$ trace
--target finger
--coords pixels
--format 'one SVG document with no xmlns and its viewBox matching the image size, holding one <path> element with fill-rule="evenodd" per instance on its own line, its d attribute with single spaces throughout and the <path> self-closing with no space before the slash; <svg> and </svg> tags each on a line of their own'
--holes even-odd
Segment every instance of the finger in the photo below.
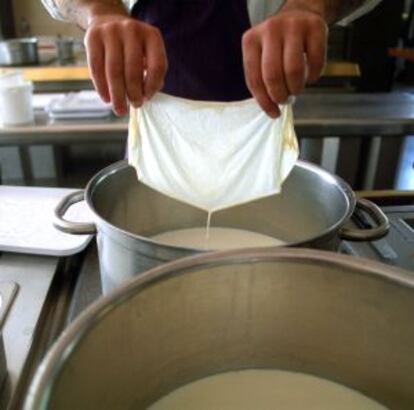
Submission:
<svg viewBox="0 0 414 410">
<path fill-rule="evenodd" d="M 306 42 L 306 53 L 308 69 L 308 82 L 312 83 L 317 81 L 320 77 L 323 70 L 325 64 L 326 58 L 327 27 L 322 23 L 318 24 L 315 24 L 308 29 L 307 41 Z"/>
<path fill-rule="evenodd" d="M 144 95 L 146 99 L 150 99 L 154 94 L 162 88 L 164 82 L 164 78 L 167 70 L 167 59 L 163 41 L 158 31 L 151 30 L 150 34 L 146 36 L 145 47 L 145 53 L 146 75 L 144 83 Z"/>
<path fill-rule="evenodd" d="M 290 95 L 299 95 L 305 86 L 306 80 L 305 62 L 304 45 L 301 35 L 293 34 L 286 35 L 283 50 L 283 65 L 287 88 Z"/>
<path fill-rule="evenodd" d="M 267 92 L 262 76 L 261 64 L 262 56 L 261 46 L 258 40 L 254 39 L 252 35 L 244 35 L 242 40 L 243 56 L 243 62 L 246 84 L 253 97 L 255 98 L 260 106 L 270 117 L 275 118 L 280 115 L 279 107 L 272 101 Z"/>
<path fill-rule="evenodd" d="M 95 31 L 86 34 L 85 41 L 87 60 L 88 65 L 90 74 L 95 88 L 103 101 L 110 102 L 110 97 L 107 83 L 105 73 L 105 58 L 104 47 L 99 32 Z"/>
<path fill-rule="evenodd" d="M 262 67 L 262 73 L 265 86 L 268 94 L 274 103 L 281 104 L 285 103 L 289 97 L 289 93 L 283 69 L 283 47 L 282 38 L 274 36 L 271 38 L 265 38 L 263 42 Z"/>
<path fill-rule="evenodd" d="M 112 34 L 105 42 L 105 68 L 107 81 L 110 95 L 114 111 L 117 115 L 125 115 L 127 111 L 126 104 L 126 95 L 124 73 L 124 60 L 122 43 L 121 42 L 116 34 L 112 32 Z"/>
<path fill-rule="evenodd" d="M 124 71 L 126 92 L 129 100 L 133 106 L 137 108 L 142 105 L 143 99 L 143 57 L 142 42 L 138 40 L 132 31 L 131 33 L 126 33 L 124 40 Z"/>
</svg>

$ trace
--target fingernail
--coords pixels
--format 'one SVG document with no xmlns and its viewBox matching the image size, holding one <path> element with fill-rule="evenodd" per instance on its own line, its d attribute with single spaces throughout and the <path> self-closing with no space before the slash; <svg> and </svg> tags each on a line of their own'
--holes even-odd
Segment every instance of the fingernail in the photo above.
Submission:
<svg viewBox="0 0 414 410">
<path fill-rule="evenodd" d="M 267 115 L 272 118 L 275 119 L 279 117 L 280 113 L 279 111 L 275 110 L 271 110 L 267 112 Z"/>
<path fill-rule="evenodd" d="M 142 100 L 134 100 L 136 101 L 131 101 L 131 105 L 132 104 L 134 108 L 138 108 L 142 106 L 143 102 Z"/>
<path fill-rule="evenodd" d="M 294 103 L 296 98 L 296 96 L 292 95 L 291 95 L 287 98 L 288 99 L 279 105 L 290 105 Z"/>
<path fill-rule="evenodd" d="M 288 104 L 292 105 L 295 104 L 297 96 L 298 95 L 291 95 L 288 100 Z"/>
<path fill-rule="evenodd" d="M 126 113 L 126 108 L 124 107 L 116 107 L 114 110 L 116 115 L 119 116 L 124 116 Z"/>
</svg>

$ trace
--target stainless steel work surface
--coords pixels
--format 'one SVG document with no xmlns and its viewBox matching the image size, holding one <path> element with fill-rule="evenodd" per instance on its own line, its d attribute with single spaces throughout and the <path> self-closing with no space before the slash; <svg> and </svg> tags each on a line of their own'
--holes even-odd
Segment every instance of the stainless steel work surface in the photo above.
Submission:
<svg viewBox="0 0 414 410">
<path fill-rule="evenodd" d="M 101 142 L 126 141 L 128 122 L 127 118 L 120 118 L 113 116 L 103 119 L 54 120 L 49 118 L 47 114 L 43 111 L 35 111 L 35 122 L 31 124 L 16 126 L 0 126 L 0 145 L 12 145 L 60 144 Z"/>
<path fill-rule="evenodd" d="M 18 285 L 14 282 L 0 282 L 0 332 L 9 310 L 10 309 L 15 297 L 18 290 Z"/>
<path fill-rule="evenodd" d="M 300 135 L 311 136 L 368 136 L 376 135 L 385 136 L 406 135 L 414 132 L 414 95 L 407 93 L 391 93 L 359 94 L 351 93 L 349 94 L 311 94 L 300 96 L 295 106 L 295 121 L 296 129 Z"/>
<path fill-rule="evenodd" d="M 335 94 L 328 93 L 320 94 L 309 93 L 299 97 L 294 107 L 296 130 L 299 136 L 313 137 L 334 136 L 352 136 L 375 135 L 388 136 L 403 135 L 414 133 L 414 96 L 408 93 L 358 94 L 353 93 Z M 125 141 L 128 124 L 127 118 L 118 118 L 114 116 L 108 119 L 96 120 L 50 120 L 45 112 L 36 112 L 36 123 L 17 127 L 0 127 L 0 145 L 31 144 L 88 142 L 115 141 Z"/>
<path fill-rule="evenodd" d="M 30 348 L 33 340 L 32 337 L 51 283 L 57 268 L 58 258 L 3 253 L 0 257 L 0 280 L 3 282 L 11 281 L 17 284 L 19 288 L 16 296 L 12 304 L 7 317 L 4 323 L 3 334 L 6 356 L 8 367 L 8 374 L 11 391 L 13 391 L 26 360 Z"/>
<path fill-rule="evenodd" d="M 80 271 L 75 290 L 72 297 L 71 304 L 67 319 L 67 323 L 69 323 L 76 319 L 78 315 L 82 313 L 87 307 L 98 299 L 102 295 L 102 291 L 100 273 L 97 249 L 95 243 L 93 243 L 88 247 L 82 267 Z"/>
<path fill-rule="evenodd" d="M 405 206 L 390 206 L 382 208 L 390 220 L 391 229 L 387 236 L 379 240 L 365 243 L 357 243 L 347 242 L 342 244 L 342 251 L 354 256 L 377 260 L 387 264 L 400 267 L 410 271 L 414 271 L 414 205 L 407 205 Z"/>
</svg>

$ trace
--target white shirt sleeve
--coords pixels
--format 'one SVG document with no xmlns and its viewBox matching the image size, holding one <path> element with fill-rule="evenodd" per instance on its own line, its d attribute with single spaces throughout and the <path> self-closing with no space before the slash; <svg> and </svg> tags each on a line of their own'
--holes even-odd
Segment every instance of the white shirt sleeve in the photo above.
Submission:
<svg viewBox="0 0 414 410">
<path fill-rule="evenodd" d="M 63 16 L 60 12 L 58 7 L 56 4 L 55 0 L 41 0 L 44 6 L 52 17 L 56 19 L 64 21 L 65 20 Z M 133 5 L 139 0 L 122 0 L 123 5 L 124 4 L 128 11 L 132 9 Z"/>
<path fill-rule="evenodd" d="M 276 12 L 283 3 L 283 0 L 247 0 L 248 12 L 252 26 L 259 23 Z M 364 4 L 350 15 L 343 19 L 337 24 L 343 25 L 347 25 L 356 19 L 369 12 L 379 4 L 383 0 L 365 0 Z M 54 0 L 41 0 L 43 4 L 51 16 L 60 20 L 64 20 Z M 138 0 L 121 0 L 130 11 L 134 5 Z"/>
<path fill-rule="evenodd" d="M 267 18 L 276 13 L 283 3 L 283 0 L 247 0 L 247 4 L 250 20 L 252 26 L 258 24 Z M 382 0 L 365 0 L 363 5 L 356 10 L 350 15 L 343 19 L 337 24 L 343 25 L 347 25 L 356 19 L 369 12 L 377 6 Z"/>
<path fill-rule="evenodd" d="M 247 0 L 247 5 L 250 22 L 252 26 L 256 25 L 263 21 L 268 17 L 276 13 L 276 12 L 280 7 L 283 4 L 284 0 Z"/>
<path fill-rule="evenodd" d="M 44 6 L 52 17 L 59 20 L 64 20 L 63 16 L 61 15 L 57 6 L 54 0 L 41 0 Z"/>
</svg>

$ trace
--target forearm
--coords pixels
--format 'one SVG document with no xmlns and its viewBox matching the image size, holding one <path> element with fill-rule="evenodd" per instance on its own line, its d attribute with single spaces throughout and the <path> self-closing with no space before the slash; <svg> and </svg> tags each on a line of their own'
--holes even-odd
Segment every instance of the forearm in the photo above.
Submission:
<svg viewBox="0 0 414 410">
<path fill-rule="evenodd" d="M 110 15 L 127 15 L 127 12 L 121 0 L 42 0 L 42 1 L 51 14 L 54 16 L 76 24 L 85 30 L 90 22 L 95 16 Z"/>
<path fill-rule="evenodd" d="M 286 0 L 282 8 L 292 8 L 290 7 L 307 9 L 319 14 L 324 18 L 327 23 L 331 24 L 336 22 L 347 16 L 360 7 L 369 2 L 369 0 Z"/>
</svg>

